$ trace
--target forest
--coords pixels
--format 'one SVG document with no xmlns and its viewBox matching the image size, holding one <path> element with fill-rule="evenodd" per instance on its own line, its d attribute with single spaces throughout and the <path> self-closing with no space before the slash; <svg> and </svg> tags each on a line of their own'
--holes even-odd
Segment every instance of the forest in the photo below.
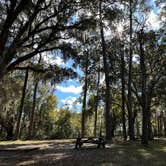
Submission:
<svg viewBox="0 0 166 166">
<path fill-rule="evenodd" d="M 157 139 L 166 139 L 166 65 L 166 2 L 162 0 L 60 0 L 0 0 L 0 138 L 0 142 L 9 141 L 57 140 L 62 139 L 69 140 L 73 140 L 78 137 L 85 138 L 102 136 L 108 142 L 119 140 L 127 144 L 130 140 L 132 145 L 137 144 L 144 147 L 151 145 Z M 70 80 L 77 80 L 82 88 L 79 96 L 72 104 L 75 110 L 67 105 L 60 105 L 59 97 L 56 93 L 58 85 Z M 161 145 L 166 148 L 166 141 Z"/>
</svg>

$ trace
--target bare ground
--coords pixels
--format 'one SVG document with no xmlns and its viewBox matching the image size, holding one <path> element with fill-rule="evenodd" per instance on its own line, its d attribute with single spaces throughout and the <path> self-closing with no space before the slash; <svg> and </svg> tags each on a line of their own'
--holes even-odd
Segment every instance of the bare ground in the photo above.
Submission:
<svg viewBox="0 0 166 166">
<path fill-rule="evenodd" d="M 0 142 L 0 166 L 21 166 L 26 165 L 33 166 L 45 166 L 50 165 L 57 166 L 166 166 L 166 139 L 158 139 L 150 143 L 149 147 L 144 147 L 138 142 L 120 142 L 116 141 L 112 143 L 107 145 L 106 149 L 97 149 L 95 145 L 89 145 L 83 146 L 83 148 L 79 150 L 75 150 L 73 140 L 60 140 L 38 141 L 26 141 L 4 142 Z"/>
</svg>

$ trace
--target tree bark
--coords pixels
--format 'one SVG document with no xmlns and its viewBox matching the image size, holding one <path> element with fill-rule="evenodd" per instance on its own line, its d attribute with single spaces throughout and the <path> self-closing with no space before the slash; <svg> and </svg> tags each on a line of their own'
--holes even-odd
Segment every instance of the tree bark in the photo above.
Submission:
<svg viewBox="0 0 166 166">
<path fill-rule="evenodd" d="M 143 46 L 144 35 L 143 34 L 143 29 L 141 29 L 138 35 L 139 39 L 140 58 L 140 62 L 141 76 L 141 83 L 142 103 L 141 101 L 142 105 L 141 104 L 142 108 L 142 144 L 147 145 L 148 143 L 148 118 L 147 101 L 147 97 L 146 92 L 147 94 L 146 81 L 146 71 L 145 60 L 145 56 Z"/>
<path fill-rule="evenodd" d="M 85 126 L 85 120 L 86 106 L 87 91 L 88 89 L 88 55 L 84 55 L 86 56 L 85 62 L 86 60 L 85 65 L 85 73 L 84 88 L 83 103 L 82 109 L 82 113 L 81 126 L 81 137 L 84 137 L 86 132 L 85 129 L 86 131 Z"/>
<path fill-rule="evenodd" d="M 6 65 L 4 61 L 4 58 L 2 57 L 0 57 L 0 80 L 2 80 L 2 79 L 6 73 Z"/>
<path fill-rule="evenodd" d="M 115 136 L 115 132 L 117 123 L 116 119 L 115 110 L 112 110 L 112 128 L 111 133 L 113 138 Z"/>
<path fill-rule="evenodd" d="M 149 140 L 153 140 L 153 138 L 154 136 L 153 135 L 154 135 L 152 130 L 152 123 L 151 123 L 151 108 L 150 108 L 151 107 L 151 97 L 149 95 L 147 95 L 147 106 L 146 107 L 147 107 L 147 112 L 148 112 L 148 138 Z M 147 93 L 148 94 L 148 93 Z"/>
<path fill-rule="evenodd" d="M 162 122 L 161 113 L 158 117 L 158 136 L 161 137 L 162 135 Z"/>
<path fill-rule="evenodd" d="M 39 82 L 38 78 L 37 80 L 35 80 L 34 90 L 33 99 L 32 110 L 30 114 L 30 121 L 29 125 L 28 138 L 31 139 L 34 137 L 34 124 L 35 124 L 34 120 L 36 105 L 36 99 L 37 91 Z M 39 59 L 38 64 L 40 64 L 41 60 L 41 53 Z"/>
<path fill-rule="evenodd" d="M 130 13 L 129 17 L 130 21 L 130 39 L 129 48 L 130 46 L 129 51 L 129 66 L 128 81 L 128 125 L 129 129 L 128 127 L 128 132 L 130 140 L 134 140 L 134 125 L 133 118 L 132 107 L 131 90 L 132 74 L 132 56 L 133 52 L 132 49 L 133 51 L 132 38 L 133 31 L 132 26 L 132 18 L 133 20 L 132 15 L 133 15 L 132 10 L 132 0 L 130 0 L 129 4 L 130 6 Z"/>
<path fill-rule="evenodd" d="M 27 68 L 25 75 L 24 86 L 23 87 L 21 101 L 20 106 L 18 111 L 17 120 L 16 129 L 15 134 L 15 138 L 18 139 L 19 139 L 20 135 L 21 120 L 22 118 L 23 109 L 25 96 L 26 92 L 26 88 L 28 80 L 28 76 L 29 72 Z"/>
<path fill-rule="evenodd" d="M 166 117 L 164 115 L 164 137 L 166 137 Z"/>
<path fill-rule="evenodd" d="M 104 34 L 102 19 L 102 3 L 100 0 L 99 6 L 100 22 L 100 29 L 101 41 L 102 51 L 103 61 L 105 77 L 105 82 L 106 86 L 105 91 L 105 122 L 106 138 L 107 140 L 111 140 L 112 138 L 112 115 L 110 113 L 111 104 L 110 101 L 111 103 L 110 94 L 110 82 L 108 66 L 107 61 L 106 50 L 106 46 Z"/>
<path fill-rule="evenodd" d="M 140 137 L 140 133 L 139 124 L 138 118 L 136 118 L 136 135 L 138 139 Z"/>
<path fill-rule="evenodd" d="M 124 51 L 121 50 L 120 54 L 121 56 L 121 89 L 122 93 L 121 91 L 122 97 L 121 95 L 122 104 L 121 102 L 122 113 L 122 117 L 123 131 L 123 136 L 124 140 L 127 140 L 126 125 L 125 110 L 125 66 L 124 55 Z"/>
<path fill-rule="evenodd" d="M 28 138 L 31 139 L 32 139 L 34 135 L 33 136 L 34 130 L 34 117 L 36 105 L 36 97 L 38 85 L 38 81 L 36 81 L 34 88 L 33 100 L 32 109 L 30 116 L 30 121 L 29 125 Z"/>
<path fill-rule="evenodd" d="M 98 73 L 97 86 L 97 91 L 95 101 L 94 114 L 95 112 L 94 123 L 94 137 L 96 137 L 97 129 L 97 112 L 99 101 L 99 93 L 100 79 L 100 70 Z"/>
<path fill-rule="evenodd" d="M 14 128 L 12 120 L 8 122 L 6 130 L 7 134 L 7 140 L 12 140 L 13 138 L 13 130 Z"/>
</svg>

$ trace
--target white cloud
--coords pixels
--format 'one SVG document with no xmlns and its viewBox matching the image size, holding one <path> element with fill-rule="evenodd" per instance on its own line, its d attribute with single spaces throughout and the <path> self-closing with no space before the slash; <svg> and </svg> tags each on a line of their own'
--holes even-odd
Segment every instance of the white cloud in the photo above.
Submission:
<svg viewBox="0 0 166 166">
<path fill-rule="evenodd" d="M 72 85 L 71 85 L 67 87 L 59 86 L 57 86 L 56 89 L 62 92 L 66 93 L 70 93 L 77 94 L 81 93 L 82 89 L 82 86 L 78 86 L 76 87 Z"/>
<path fill-rule="evenodd" d="M 70 82 L 73 82 L 73 79 L 69 79 L 66 81 Z"/>
<path fill-rule="evenodd" d="M 64 62 L 62 58 L 58 57 L 57 56 L 54 60 L 55 64 L 60 65 L 58 66 L 63 65 L 64 65 Z"/>
<path fill-rule="evenodd" d="M 75 97 L 70 96 L 65 99 L 63 99 L 60 101 L 64 104 L 70 104 L 70 105 L 74 103 L 75 101 L 76 103 L 77 98 Z"/>
<path fill-rule="evenodd" d="M 155 11 L 151 11 L 149 14 L 148 18 L 147 23 L 149 27 L 150 28 L 154 30 L 159 29 L 161 25 L 161 21 L 158 15 L 153 12 Z"/>
<path fill-rule="evenodd" d="M 52 57 L 52 55 L 50 54 L 46 54 L 42 56 L 43 60 L 46 64 L 47 65 L 51 65 L 49 64 L 53 65 L 57 65 L 60 66 L 65 64 L 62 58 L 57 56 L 58 57 Z"/>
<path fill-rule="evenodd" d="M 63 99 L 61 100 L 62 104 L 66 106 L 71 110 L 78 109 L 76 108 L 81 106 L 81 104 L 77 102 L 77 98 L 72 96 L 70 96 L 65 99 Z"/>
</svg>

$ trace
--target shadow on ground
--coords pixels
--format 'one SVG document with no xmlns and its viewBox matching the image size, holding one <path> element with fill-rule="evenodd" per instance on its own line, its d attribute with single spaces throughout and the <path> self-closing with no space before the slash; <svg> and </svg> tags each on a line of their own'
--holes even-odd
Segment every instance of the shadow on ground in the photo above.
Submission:
<svg viewBox="0 0 166 166">
<path fill-rule="evenodd" d="M 150 143 L 149 147 L 144 147 L 138 142 L 115 142 L 111 144 L 108 144 L 106 149 L 97 149 L 95 145 L 84 146 L 81 150 L 74 150 L 74 144 L 70 141 L 64 141 L 60 140 L 52 141 L 33 142 L 33 141 L 25 143 L 19 144 L 0 145 L 0 166 L 18 166 L 29 165 L 44 166 L 48 165 L 63 166 L 148 166 L 146 165 L 153 166 L 166 166 L 166 140 L 162 139 L 163 140 L 156 140 Z"/>
</svg>

